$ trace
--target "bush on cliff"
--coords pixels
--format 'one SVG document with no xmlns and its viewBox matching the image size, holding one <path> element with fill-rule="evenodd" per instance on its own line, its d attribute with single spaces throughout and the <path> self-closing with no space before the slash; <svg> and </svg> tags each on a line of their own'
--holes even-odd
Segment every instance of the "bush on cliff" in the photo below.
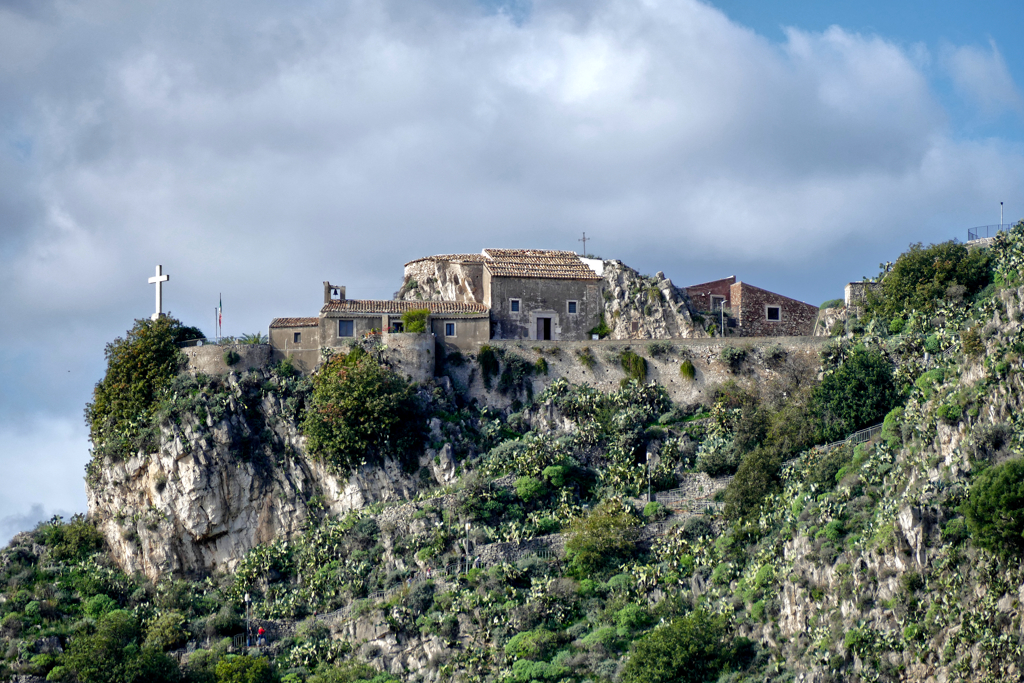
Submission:
<svg viewBox="0 0 1024 683">
<path fill-rule="evenodd" d="M 321 458 L 336 470 L 344 472 L 365 464 L 381 462 L 383 458 L 394 457 L 406 464 L 415 462 L 423 440 L 424 414 L 410 383 L 393 371 L 383 367 L 366 354 L 352 353 L 332 358 L 313 378 L 313 391 L 302 426 L 311 453 Z"/>
<path fill-rule="evenodd" d="M 710 616 L 702 611 L 698 610 L 656 629 L 634 643 L 632 651 L 621 676 L 622 683 L 701 683 L 718 679 L 719 672 L 737 658 L 738 653 L 726 641 L 726 620 L 724 616 Z"/>
<path fill-rule="evenodd" d="M 985 469 L 973 483 L 967 501 L 962 505 L 971 535 L 977 544 L 1005 558 L 1024 554 L 1024 459 L 1019 458 Z"/>
<path fill-rule="evenodd" d="M 95 385 L 93 401 L 86 405 L 85 418 L 90 430 L 90 437 L 97 453 L 123 457 L 129 455 L 138 448 L 161 393 L 177 374 L 185 359 L 177 344 L 184 341 L 203 338 L 203 334 L 197 328 L 186 326 L 172 316 L 163 316 L 156 320 L 139 319 L 124 338 L 119 337 L 105 347 L 107 369 L 104 378 Z"/>
<path fill-rule="evenodd" d="M 571 524 L 565 549 L 571 572 L 580 577 L 586 577 L 624 563 L 634 556 L 636 549 L 638 521 L 629 509 L 619 500 L 612 499 L 599 504 L 588 516 L 575 519 Z"/>
<path fill-rule="evenodd" d="M 877 315 L 887 320 L 899 319 L 912 309 L 926 311 L 933 310 L 938 302 L 946 297 L 951 287 L 962 286 L 961 295 L 971 296 L 984 288 L 991 280 L 991 257 L 988 250 L 970 250 L 953 240 L 924 247 L 921 243 L 913 244 L 897 261 L 881 283 L 880 293 L 870 291 L 867 299 L 869 316 Z"/>
<path fill-rule="evenodd" d="M 814 390 L 813 405 L 820 422 L 820 438 L 825 441 L 837 441 L 858 430 L 880 422 L 901 400 L 896 387 L 891 364 L 881 353 L 859 347 L 833 372 L 825 376 L 820 385 Z"/>
</svg>

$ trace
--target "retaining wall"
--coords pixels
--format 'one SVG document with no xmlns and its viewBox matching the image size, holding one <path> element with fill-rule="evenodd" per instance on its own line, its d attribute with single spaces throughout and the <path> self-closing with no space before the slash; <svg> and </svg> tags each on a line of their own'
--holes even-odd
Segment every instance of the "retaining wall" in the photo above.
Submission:
<svg viewBox="0 0 1024 683">
<path fill-rule="evenodd" d="M 270 344 L 244 344 L 210 345 L 187 347 L 181 349 L 187 358 L 187 368 L 190 373 L 197 374 L 217 375 L 263 368 L 270 364 L 272 350 Z M 229 351 L 233 351 L 239 355 L 239 361 L 229 367 L 225 362 L 223 357 Z"/>
</svg>

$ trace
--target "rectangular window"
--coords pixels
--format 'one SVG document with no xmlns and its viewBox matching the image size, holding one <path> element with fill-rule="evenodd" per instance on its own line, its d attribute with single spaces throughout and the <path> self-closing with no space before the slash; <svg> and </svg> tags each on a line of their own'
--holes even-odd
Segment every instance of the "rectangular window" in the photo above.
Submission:
<svg viewBox="0 0 1024 683">
<path fill-rule="evenodd" d="M 568 314 L 577 314 L 578 301 L 567 301 L 567 310 Z"/>
<path fill-rule="evenodd" d="M 515 313 L 520 312 L 521 299 L 510 299 L 510 312 Z"/>
<path fill-rule="evenodd" d="M 293 335 L 293 344 L 297 344 L 301 343 L 301 333 L 296 331 Z"/>
<path fill-rule="evenodd" d="M 404 333 L 404 323 L 401 321 L 391 321 L 391 327 L 390 331 L 393 333 Z"/>
<path fill-rule="evenodd" d="M 719 310 L 724 307 L 725 303 L 725 297 L 711 295 L 711 310 L 715 311 Z"/>
<path fill-rule="evenodd" d="M 354 320 L 339 320 L 338 329 L 338 337 L 354 337 Z"/>
<path fill-rule="evenodd" d="M 456 324 L 452 322 L 446 322 L 445 325 L 445 331 L 444 333 L 446 337 L 456 337 Z"/>
<path fill-rule="evenodd" d="M 766 306 L 766 319 L 769 321 L 781 321 L 781 307 L 777 306 Z"/>
</svg>

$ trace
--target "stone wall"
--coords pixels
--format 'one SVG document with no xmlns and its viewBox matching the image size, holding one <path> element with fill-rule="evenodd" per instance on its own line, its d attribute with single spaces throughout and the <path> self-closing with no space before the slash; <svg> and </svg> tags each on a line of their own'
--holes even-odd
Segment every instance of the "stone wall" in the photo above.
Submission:
<svg viewBox="0 0 1024 683">
<path fill-rule="evenodd" d="M 267 344 L 245 344 L 215 345 L 211 344 L 202 346 L 188 347 L 182 349 L 187 358 L 187 370 L 193 374 L 219 375 L 267 367 L 271 361 L 271 346 Z M 238 354 L 240 360 L 231 366 L 227 365 L 224 358 L 228 351 L 233 351 Z"/>
<path fill-rule="evenodd" d="M 743 337 L 793 336 L 812 335 L 819 311 L 818 307 L 802 302 L 741 282 L 731 285 L 731 305 L 738 320 L 739 332 Z M 768 307 L 777 307 L 779 311 L 779 320 L 768 319 Z"/>
<path fill-rule="evenodd" d="M 577 280 L 567 279 L 492 277 L 484 271 L 484 289 L 486 301 L 490 302 L 494 337 L 504 339 L 538 339 L 538 318 L 549 318 L 551 339 L 581 340 L 586 338 L 588 331 L 597 325 L 603 308 L 599 280 Z M 510 310 L 512 299 L 518 300 L 520 309 L 517 313 Z M 570 314 L 568 304 L 571 300 L 576 302 L 576 312 Z"/>
<path fill-rule="evenodd" d="M 396 371 L 409 377 L 412 381 L 423 382 L 433 377 L 435 366 L 435 334 L 428 333 L 398 333 L 394 334 L 386 333 L 381 336 L 381 341 L 387 349 L 387 356 Z"/>
<path fill-rule="evenodd" d="M 820 365 L 819 349 L 830 340 L 824 337 L 712 338 L 624 342 L 615 340 L 546 342 L 523 340 L 490 340 L 490 345 L 516 354 L 533 363 L 543 357 L 548 367 L 548 373 L 533 376 L 530 380 L 534 395 L 538 395 L 555 379 L 562 377 L 572 383 L 586 384 L 605 392 L 617 390 L 625 376 L 618 357 L 625 350 L 631 350 L 647 360 L 647 381 L 654 381 L 664 386 L 672 400 L 685 405 L 706 402 L 709 387 L 731 380 L 754 385 L 763 384 L 785 372 L 817 373 Z M 488 405 L 504 409 L 517 399 L 525 402 L 526 396 L 500 395 L 494 387 L 489 390 L 484 387 L 478 363 L 473 357 L 461 366 L 447 366 L 445 372 L 451 376 L 459 390 Z M 747 358 L 735 372 L 719 357 L 726 346 L 747 350 Z M 786 352 L 785 360 L 769 363 L 766 359 L 766 351 L 777 346 Z M 695 367 L 696 375 L 692 381 L 680 375 L 680 364 L 689 359 Z M 594 360 L 591 368 L 580 360 L 581 352 L 588 352 Z"/>
</svg>

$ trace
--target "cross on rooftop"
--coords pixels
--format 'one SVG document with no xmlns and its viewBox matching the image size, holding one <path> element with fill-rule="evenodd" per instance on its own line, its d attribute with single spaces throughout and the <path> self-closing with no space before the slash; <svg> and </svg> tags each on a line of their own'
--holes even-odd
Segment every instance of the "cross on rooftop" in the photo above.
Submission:
<svg viewBox="0 0 1024 683">
<path fill-rule="evenodd" d="M 586 238 L 586 234 L 584 230 L 582 239 L 578 240 L 582 242 L 583 244 L 583 251 L 582 256 L 586 257 L 587 255 L 586 247 L 586 243 L 588 240 L 588 238 Z"/>
<path fill-rule="evenodd" d="M 155 298 L 156 311 L 150 318 L 155 321 L 163 315 L 162 310 L 162 283 L 169 280 L 169 275 L 162 274 L 162 265 L 156 265 L 156 275 L 148 279 L 148 282 L 156 285 L 156 300 Z"/>
</svg>

